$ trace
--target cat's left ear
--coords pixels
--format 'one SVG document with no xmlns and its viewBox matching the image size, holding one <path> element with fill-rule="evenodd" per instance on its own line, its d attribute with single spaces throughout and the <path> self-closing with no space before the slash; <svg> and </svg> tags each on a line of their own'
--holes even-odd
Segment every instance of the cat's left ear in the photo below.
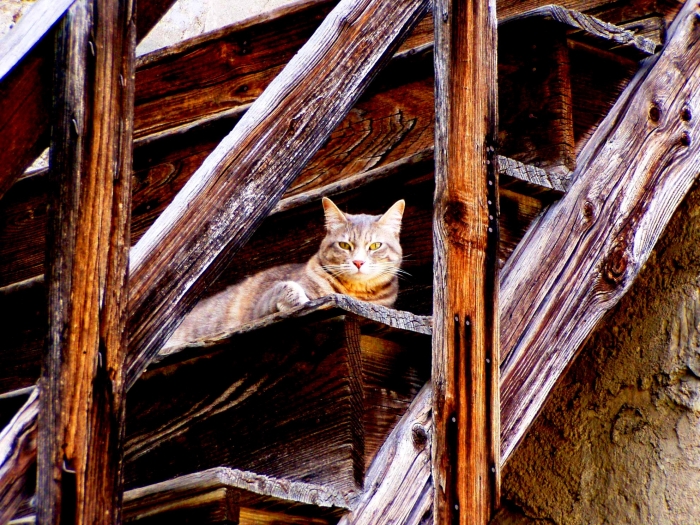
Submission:
<svg viewBox="0 0 700 525">
<path fill-rule="evenodd" d="M 405 202 L 403 199 L 398 201 L 393 205 L 389 209 L 378 221 L 378 224 L 391 229 L 398 235 L 400 232 L 403 214 L 405 207 Z"/>
</svg>

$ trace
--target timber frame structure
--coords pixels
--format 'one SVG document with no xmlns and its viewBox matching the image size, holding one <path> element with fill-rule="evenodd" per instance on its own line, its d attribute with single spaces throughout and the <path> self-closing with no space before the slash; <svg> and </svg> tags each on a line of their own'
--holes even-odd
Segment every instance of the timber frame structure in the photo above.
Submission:
<svg viewBox="0 0 700 525">
<path fill-rule="evenodd" d="M 628 290 L 672 215 L 700 172 L 700 27 L 698 2 L 569 0 L 558 6 L 535 0 L 306 0 L 137 58 L 134 49 L 174 0 L 40 0 L 0 44 L 0 327 L 0 523 L 222 523 L 405 524 L 490 523 L 500 506 L 500 473 L 561 375 L 600 320 Z M 348 211 L 378 213 L 400 197 L 407 200 L 402 239 L 408 272 L 395 310 L 337 295 L 166 351 L 161 347 L 197 300 L 257 270 L 310 257 L 322 235 L 320 199 L 329 195 Z M 50 169 L 27 172 L 34 159 L 49 146 Z"/>
</svg>

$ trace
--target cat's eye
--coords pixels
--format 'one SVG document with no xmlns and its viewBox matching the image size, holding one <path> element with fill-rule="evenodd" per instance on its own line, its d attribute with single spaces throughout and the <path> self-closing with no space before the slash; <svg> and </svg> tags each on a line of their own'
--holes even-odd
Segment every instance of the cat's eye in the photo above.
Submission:
<svg viewBox="0 0 700 525">
<path fill-rule="evenodd" d="M 352 248 L 351 244 L 346 242 L 338 242 L 339 247 L 345 250 L 351 250 Z"/>
<path fill-rule="evenodd" d="M 379 249 L 382 245 L 383 244 L 379 242 L 375 242 L 371 244 L 370 243 L 369 249 L 371 250 L 375 250 Z"/>
</svg>

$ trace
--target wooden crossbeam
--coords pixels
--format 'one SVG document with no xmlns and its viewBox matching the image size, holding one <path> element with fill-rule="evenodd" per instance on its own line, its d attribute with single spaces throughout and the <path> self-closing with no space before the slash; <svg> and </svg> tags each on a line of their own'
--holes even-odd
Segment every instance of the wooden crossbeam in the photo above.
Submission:
<svg viewBox="0 0 700 525">
<path fill-rule="evenodd" d="M 497 127 L 497 32 L 495 1 L 445 0 L 435 3 L 435 69 L 436 73 L 435 184 L 433 235 L 434 280 L 433 285 L 433 360 L 432 370 L 434 436 L 432 474 L 434 481 L 434 519 L 436 523 L 487 524 L 500 503 L 499 426 L 499 383 L 497 250 L 498 246 L 498 182 L 495 150 Z"/>
<path fill-rule="evenodd" d="M 657 59 L 647 63 L 638 73 L 580 154 L 570 191 L 535 223 L 503 268 L 501 284 L 501 339 L 504 351 L 501 382 L 503 439 L 502 461 L 507 460 L 542 406 L 555 383 L 604 314 L 617 303 L 632 284 L 670 218 L 700 171 L 700 48 L 696 45 L 699 8 L 695 2 L 687 2 L 668 32 L 667 44 Z"/>
<path fill-rule="evenodd" d="M 47 348 L 42 369 L 38 435 L 37 515 L 40 523 L 118 523 L 120 506 L 121 442 L 124 401 L 125 326 L 127 309 L 126 277 L 129 249 L 132 139 L 133 91 L 136 28 L 132 1 L 115 0 L 76 0 L 57 27 L 53 121 L 51 143 L 51 195 L 47 263 L 47 282 L 49 309 Z"/>
<path fill-rule="evenodd" d="M 340 520 L 339 525 L 387 525 L 399 523 L 403 525 L 417 525 L 430 522 L 425 519 L 432 515 L 432 485 L 430 481 L 431 465 L 431 451 L 434 441 L 432 419 L 432 388 L 429 382 L 418 394 L 409 408 L 381 447 L 367 474 L 366 485 L 372 490 L 366 490 L 354 504 L 350 513 Z"/>
</svg>

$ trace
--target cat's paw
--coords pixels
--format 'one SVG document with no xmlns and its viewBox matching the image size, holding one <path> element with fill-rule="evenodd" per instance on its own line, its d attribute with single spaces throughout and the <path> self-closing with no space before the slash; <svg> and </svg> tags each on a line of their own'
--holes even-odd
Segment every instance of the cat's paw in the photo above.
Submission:
<svg viewBox="0 0 700 525">
<path fill-rule="evenodd" d="M 298 283 L 291 281 L 283 283 L 284 288 L 277 302 L 277 307 L 278 311 L 287 311 L 303 305 L 310 301 L 303 288 Z"/>
</svg>

